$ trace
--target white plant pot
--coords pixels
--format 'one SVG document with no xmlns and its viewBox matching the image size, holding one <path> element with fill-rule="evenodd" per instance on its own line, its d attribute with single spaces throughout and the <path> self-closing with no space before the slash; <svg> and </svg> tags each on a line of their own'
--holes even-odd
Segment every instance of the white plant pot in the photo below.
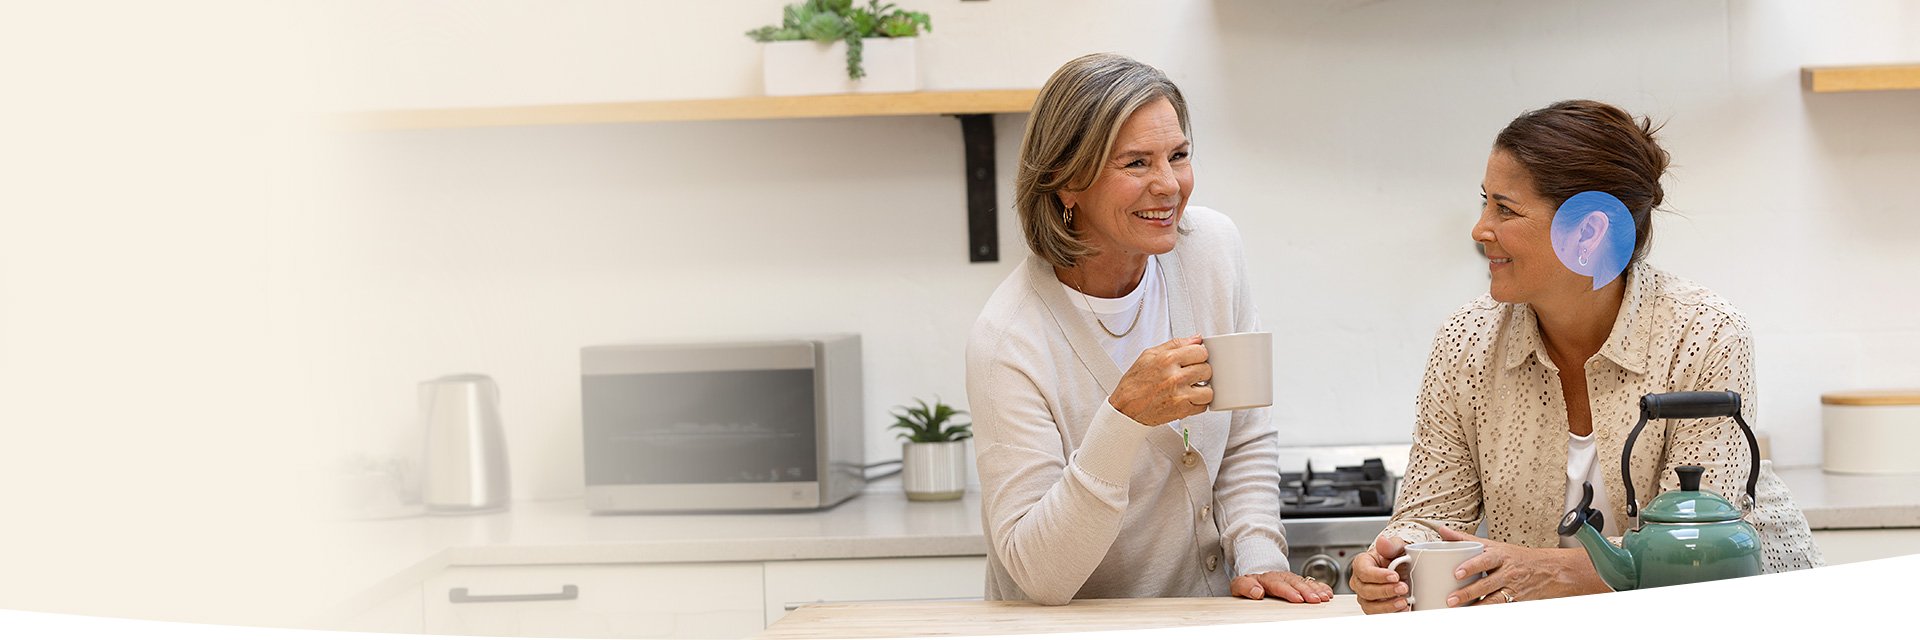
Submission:
<svg viewBox="0 0 1920 640">
<path fill-rule="evenodd" d="M 847 76 L 846 42 L 822 44 L 810 40 L 763 43 L 763 85 L 767 96 L 820 95 L 824 94 L 913 92 L 919 89 L 915 44 L 918 38 L 866 38 L 862 40 L 864 78 L 855 81 Z"/>
<path fill-rule="evenodd" d="M 955 500 L 963 496 L 966 487 L 968 462 L 966 441 L 935 443 L 903 443 L 902 486 L 910 500 L 919 501 Z"/>
</svg>

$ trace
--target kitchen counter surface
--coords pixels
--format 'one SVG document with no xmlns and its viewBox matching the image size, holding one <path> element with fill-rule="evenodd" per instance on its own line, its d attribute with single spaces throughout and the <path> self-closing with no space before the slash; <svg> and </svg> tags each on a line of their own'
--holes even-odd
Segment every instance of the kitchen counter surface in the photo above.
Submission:
<svg viewBox="0 0 1920 640">
<path fill-rule="evenodd" d="M 426 524 L 452 536 L 450 564 L 461 565 L 768 561 L 775 560 L 984 555 L 986 547 L 979 517 L 978 494 L 969 493 L 959 501 L 927 503 L 909 501 L 897 490 L 863 494 L 831 509 L 806 512 L 734 514 L 590 514 L 580 500 L 517 503 L 513 513 L 464 518 L 429 518 Z"/>
<path fill-rule="evenodd" d="M 1352 595 L 1337 595 L 1330 603 L 1307 605 L 1228 598 L 1170 598 L 1118 600 L 1077 600 L 1062 606 L 1042 606 L 1029 603 L 937 601 L 810 604 L 793 611 L 755 637 L 769 639 L 907 637 L 1079 632 L 1243 624 L 1320 619 L 1324 622 L 1301 626 L 1221 627 L 1218 636 L 1274 638 L 1320 636 L 1407 638 L 1443 635 L 1519 635 L 1521 630 L 1542 636 L 1595 636 L 1608 633 L 1582 633 L 1596 624 L 1619 626 L 1617 635 L 1648 627 L 1679 629 L 1681 635 L 1722 635 L 1732 637 L 1808 636 L 1831 630 L 1838 620 L 1854 628 L 1896 628 L 1907 621 L 1904 611 L 1868 594 L 1900 591 L 1920 566 L 1920 555 L 1908 555 L 1792 572 L 1525 603 L 1358 618 L 1362 614 Z M 1184 636 L 1214 635 L 1211 629 L 1180 633 Z"/>
<path fill-rule="evenodd" d="M 984 555 L 987 548 L 981 527 L 979 494 L 970 491 L 960 501 L 908 502 L 895 484 L 881 484 L 834 508 L 820 511 L 731 514 L 675 514 L 593 515 L 579 499 L 516 502 L 511 510 L 484 515 L 424 516 L 386 520 L 330 523 L 340 537 L 366 550 L 417 560 L 445 552 L 447 564 L 467 565 L 766 561 L 775 560 Z M 1817 467 L 1790 467 L 1777 470 L 1816 529 L 1920 527 L 1920 475 L 1872 476 L 1826 474 Z"/>
<path fill-rule="evenodd" d="M 1817 466 L 1777 468 L 1776 472 L 1787 485 L 1795 501 L 1805 513 L 1811 528 L 1816 530 L 1920 527 L 1920 475 L 1854 475 L 1825 473 Z"/>
<path fill-rule="evenodd" d="M 1079 600 L 1064 606 L 1043 606 L 1028 602 L 922 601 L 806 605 L 784 617 L 755 637 L 764 639 L 867 638 L 921 635 L 914 630 L 938 630 L 923 635 L 956 636 L 1100 631 L 1271 622 L 1363 615 L 1353 595 L 1336 595 L 1331 602 L 1310 605 L 1288 603 L 1275 599 L 1255 601 L 1234 597 Z"/>
</svg>

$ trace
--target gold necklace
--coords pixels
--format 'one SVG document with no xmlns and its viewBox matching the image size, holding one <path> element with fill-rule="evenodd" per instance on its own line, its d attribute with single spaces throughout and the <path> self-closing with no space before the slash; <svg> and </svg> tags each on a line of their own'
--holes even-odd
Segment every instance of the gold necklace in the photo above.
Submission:
<svg viewBox="0 0 1920 640">
<path fill-rule="evenodd" d="M 1076 288 L 1086 302 L 1088 311 L 1092 314 L 1097 323 L 1109 336 L 1117 339 L 1124 337 L 1137 327 L 1142 316 L 1145 304 L 1145 292 L 1141 292 L 1141 300 L 1136 306 L 1136 316 L 1126 330 L 1116 334 L 1101 321 L 1099 312 L 1095 311 L 1089 297 L 1084 292 L 1084 272 L 1083 274 L 1081 287 Z M 1150 260 L 1154 260 L 1154 267 L 1157 268 L 1157 259 L 1150 256 Z M 1144 274 L 1140 285 L 1145 285 Z"/>
</svg>

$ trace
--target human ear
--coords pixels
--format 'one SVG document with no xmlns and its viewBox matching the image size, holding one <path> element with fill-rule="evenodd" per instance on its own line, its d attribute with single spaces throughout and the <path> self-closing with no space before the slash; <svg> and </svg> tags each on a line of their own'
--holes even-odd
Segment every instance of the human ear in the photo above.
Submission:
<svg viewBox="0 0 1920 640">
<path fill-rule="evenodd" d="M 1600 211 L 1593 211 L 1586 214 L 1575 228 L 1575 247 L 1578 255 L 1590 263 L 1594 256 L 1605 253 L 1606 247 L 1602 246 L 1607 240 L 1610 221 L 1605 213 Z"/>
</svg>

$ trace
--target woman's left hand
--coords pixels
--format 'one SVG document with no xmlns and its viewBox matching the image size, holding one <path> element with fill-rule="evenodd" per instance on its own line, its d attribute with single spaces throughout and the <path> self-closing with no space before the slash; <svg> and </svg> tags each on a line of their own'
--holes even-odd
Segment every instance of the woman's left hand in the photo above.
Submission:
<svg viewBox="0 0 1920 640">
<path fill-rule="evenodd" d="M 1472 606 L 1554 598 L 1565 596 L 1605 592 L 1609 590 L 1593 568 L 1584 549 L 1538 549 L 1480 538 L 1439 526 L 1442 540 L 1479 542 L 1485 545 L 1485 552 L 1462 563 L 1455 571 L 1456 580 L 1485 571 L 1482 578 L 1450 594 L 1447 606 Z"/>
<path fill-rule="evenodd" d="M 1323 603 L 1329 601 L 1333 594 L 1332 586 L 1286 571 L 1273 571 L 1264 573 L 1243 575 L 1236 578 L 1231 582 L 1231 594 L 1240 597 L 1259 600 L 1271 595 L 1293 603 Z"/>
</svg>

